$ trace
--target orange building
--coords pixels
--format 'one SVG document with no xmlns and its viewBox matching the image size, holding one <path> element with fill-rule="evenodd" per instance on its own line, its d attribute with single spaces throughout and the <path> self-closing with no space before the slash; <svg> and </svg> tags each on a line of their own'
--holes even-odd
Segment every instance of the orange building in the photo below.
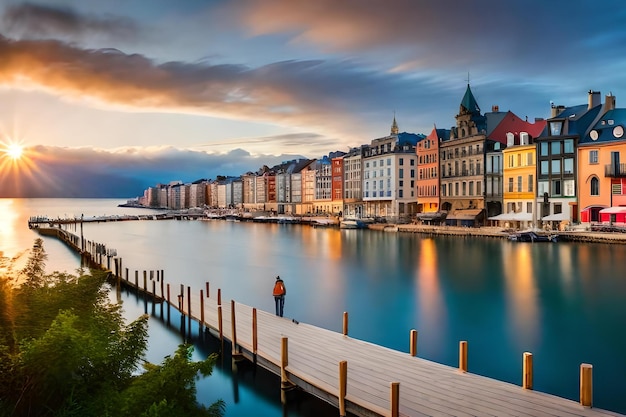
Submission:
<svg viewBox="0 0 626 417">
<path fill-rule="evenodd" d="M 417 144 L 416 150 L 418 169 L 418 174 L 416 182 L 416 193 L 418 201 L 417 213 L 434 213 L 440 211 L 440 200 L 439 189 L 440 185 L 439 176 L 439 145 L 440 141 L 449 138 L 449 131 L 434 127 L 430 134 L 424 139 Z"/>
</svg>

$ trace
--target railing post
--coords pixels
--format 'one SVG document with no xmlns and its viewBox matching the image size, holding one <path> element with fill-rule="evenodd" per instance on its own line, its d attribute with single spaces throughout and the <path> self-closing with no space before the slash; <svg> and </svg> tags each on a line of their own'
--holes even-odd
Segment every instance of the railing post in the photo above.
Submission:
<svg viewBox="0 0 626 417">
<path fill-rule="evenodd" d="M 344 312 L 343 315 L 343 335 L 346 336 L 348 335 L 348 312 Z"/>
<path fill-rule="evenodd" d="M 217 293 L 217 304 L 219 305 L 223 304 L 221 302 L 221 290 L 222 289 L 218 288 Z"/>
<path fill-rule="evenodd" d="M 147 291 L 147 271 L 145 270 L 143 270 L 143 289 L 146 293 Z"/>
<path fill-rule="evenodd" d="M 257 353 L 258 344 L 257 323 L 257 309 L 253 307 L 252 312 L 252 336 L 253 350 L 253 354 L 256 355 Z"/>
<path fill-rule="evenodd" d="M 584 363 L 580 365 L 580 404 L 585 407 L 592 407 L 592 397 L 593 393 L 592 380 L 592 373 L 593 365 Z"/>
<path fill-rule="evenodd" d="M 528 352 L 523 352 L 523 375 L 522 388 L 532 390 L 533 386 L 533 357 L 532 353 Z"/>
<path fill-rule="evenodd" d="M 347 391 L 347 361 L 341 361 L 339 364 L 339 415 L 342 417 L 346 417 L 346 412 L 345 399 Z"/>
<path fill-rule="evenodd" d="M 467 341 L 460 341 L 459 348 L 459 369 L 463 372 L 467 372 L 467 360 L 468 362 L 467 353 Z"/>
<path fill-rule="evenodd" d="M 410 355 L 414 358 L 417 354 L 417 341 L 418 335 L 417 330 L 413 329 L 410 332 Z"/>
<path fill-rule="evenodd" d="M 392 382 L 390 386 L 390 395 L 391 417 L 398 417 L 399 415 L 399 382 Z"/>
<path fill-rule="evenodd" d="M 168 282 L 167 287 L 167 301 L 168 305 L 171 304 L 170 301 L 170 285 Z"/>
<path fill-rule="evenodd" d="M 208 281 L 204 284 L 206 284 L 206 297 L 209 298 L 209 283 Z"/>
<path fill-rule="evenodd" d="M 191 288 L 189 285 L 187 288 L 187 296 L 188 312 L 189 316 L 188 316 L 191 320 L 192 316 L 191 305 Z"/>
<path fill-rule="evenodd" d="M 288 365 L 288 338 L 284 336 L 281 339 L 281 389 L 285 389 L 289 387 L 289 381 L 287 377 L 287 373 L 286 368 Z"/>
<path fill-rule="evenodd" d="M 138 290 L 139 289 L 138 282 L 139 282 L 138 279 L 138 270 L 135 270 L 135 286 Z"/>
</svg>

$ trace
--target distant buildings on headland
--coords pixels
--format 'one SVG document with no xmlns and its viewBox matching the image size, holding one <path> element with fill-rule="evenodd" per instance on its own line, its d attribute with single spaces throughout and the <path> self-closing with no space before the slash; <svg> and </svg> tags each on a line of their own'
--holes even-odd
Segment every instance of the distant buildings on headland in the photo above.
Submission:
<svg viewBox="0 0 626 417">
<path fill-rule="evenodd" d="M 518 228 L 551 226 L 556 227 L 571 223 L 624 223 L 626 216 L 626 164 L 620 162 L 620 152 L 626 149 L 626 109 L 615 109 L 615 98 L 611 93 L 601 100 L 600 92 L 589 91 L 587 103 L 570 107 L 552 104 L 550 118 L 521 119 L 510 111 L 501 112 L 497 105 L 483 114 L 468 84 L 460 104 L 455 126 L 448 130 L 434 127 L 428 135 L 400 133 L 394 116 L 390 134 L 345 152 L 333 152 L 321 158 L 287 161 L 271 168 L 266 166 L 238 177 L 222 177 L 199 180 L 189 184 L 173 182 L 148 188 L 138 200 L 142 206 L 175 209 L 201 207 L 298 215 L 323 214 L 347 217 L 374 217 L 397 223 L 414 221 L 461 226 L 477 226 L 489 224 Z"/>
</svg>

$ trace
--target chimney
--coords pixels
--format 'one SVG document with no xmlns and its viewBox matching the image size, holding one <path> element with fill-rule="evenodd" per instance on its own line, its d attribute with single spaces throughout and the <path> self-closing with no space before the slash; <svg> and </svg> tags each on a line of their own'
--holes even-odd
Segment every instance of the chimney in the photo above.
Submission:
<svg viewBox="0 0 626 417">
<path fill-rule="evenodd" d="M 565 111 L 565 106 L 563 105 L 557 105 L 559 106 L 552 105 L 551 108 L 551 116 L 552 118 L 557 117 L 564 109 Z"/>
<path fill-rule="evenodd" d="M 497 105 L 493 105 L 492 108 L 492 112 L 496 113 L 499 112 L 499 106 Z"/>
<path fill-rule="evenodd" d="M 599 91 L 595 91 L 589 90 L 588 95 L 588 110 L 589 110 L 596 106 L 601 104 L 600 93 Z"/>
<path fill-rule="evenodd" d="M 615 96 L 612 95 L 612 93 L 608 93 L 610 94 L 605 96 L 605 105 L 604 103 L 603 113 L 615 109 L 616 101 Z"/>
</svg>

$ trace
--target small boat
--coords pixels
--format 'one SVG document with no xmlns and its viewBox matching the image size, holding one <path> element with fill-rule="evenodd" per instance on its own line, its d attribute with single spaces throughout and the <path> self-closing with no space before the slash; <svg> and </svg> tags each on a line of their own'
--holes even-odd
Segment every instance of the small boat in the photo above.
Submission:
<svg viewBox="0 0 626 417">
<path fill-rule="evenodd" d="M 535 231 L 523 231 L 515 233 L 509 235 L 509 240 L 519 242 L 557 242 L 557 235 L 543 234 L 536 233 Z"/>
<path fill-rule="evenodd" d="M 341 220 L 340 225 L 340 229 L 362 229 L 367 228 L 367 224 L 363 221 L 359 219 L 353 218 L 345 218 Z"/>
</svg>

